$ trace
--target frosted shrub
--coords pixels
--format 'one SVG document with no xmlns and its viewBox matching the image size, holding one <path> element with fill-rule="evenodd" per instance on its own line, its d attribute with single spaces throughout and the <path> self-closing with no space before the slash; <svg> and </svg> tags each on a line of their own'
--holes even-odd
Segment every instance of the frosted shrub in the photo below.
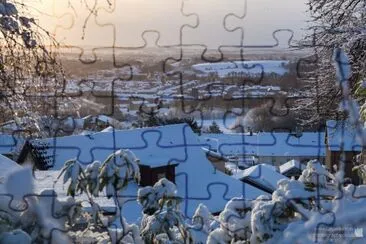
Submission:
<svg viewBox="0 0 366 244">
<path fill-rule="evenodd" d="M 77 214 L 80 205 L 72 199 L 69 198 L 63 201 L 58 199 L 56 193 L 52 190 L 44 190 L 38 195 L 34 194 L 32 173 L 30 168 L 21 168 L 15 170 L 8 175 L 5 184 L 5 192 L 13 197 L 12 202 L 5 198 L 9 205 L 6 209 L 7 204 L 1 203 L 0 239 L 2 243 L 66 243 L 70 240 L 62 231 L 65 230 L 65 225 L 67 221 L 72 221 Z"/>
<path fill-rule="evenodd" d="M 138 202 L 142 205 L 144 214 L 141 224 L 141 234 L 146 242 L 150 243 L 158 240 L 164 243 L 169 243 L 166 241 L 182 241 L 186 242 L 191 239 L 187 224 L 185 223 L 185 219 L 179 208 L 181 200 L 177 195 L 176 186 L 171 182 L 164 178 L 158 181 L 153 187 L 145 187 L 138 190 Z"/>
<path fill-rule="evenodd" d="M 321 164 L 318 160 L 312 160 L 308 162 L 306 167 L 299 178 L 299 181 L 311 187 L 320 187 L 325 188 L 327 183 L 330 179 L 335 179 L 333 175 L 328 172 Z"/>
<path fill-rule="evenodd" d="M 228 243 L 231 241 L 239 241 L 248 240 L 251 235 L 251 216 L 252 202 L 248 201 L 243 198 L 238 198 L 238 197 L 230 200 L 226 205 L 224 210 L 220 213 L 219 218 L 220 227 L 211 232 L 209 236 L 207 242 L 211 244 L 216 243 Z"/>
<path fill-rule="evenodd" d="M 133 153 L 129 150 L 118 150 L 110 155 L 103 163 L 96 161 L 84 168 L 76 159 L 68 160 L 62 169 L 58 179 L 63 175 L 63 183 L 66 184 L 69 182 L 67 194 L 73 197 L 77 194 L 86 194 L 91 205 L 93 224 L 88 226 L 88 228 L 102 227 L 108 231 L 112 243 L 125 242 L 141 243 L 138 226 L 128 224 L 121 214 L 124 200 L 119 193 L 124 190 L 131 181 L 139 183 L 140 178 L 139 161 Z M 94 197 L 97 197 L 101 191 L 105 191 L 108 198 L 113 198 L 117 208 L 117 212 L 115 216 L 108 220 L 102 215 L 100 206 L 94 201 Z"/>
</svg>

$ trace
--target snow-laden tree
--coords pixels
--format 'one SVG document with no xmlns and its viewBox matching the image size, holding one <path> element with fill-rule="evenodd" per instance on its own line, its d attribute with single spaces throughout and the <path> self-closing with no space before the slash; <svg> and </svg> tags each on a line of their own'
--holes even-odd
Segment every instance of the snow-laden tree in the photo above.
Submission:
<svg viewBox="0 0 366 244">
<path fill-rule="evenodd" d="M 314 56 L 306 60 L 299 62 L 299 70 L 304 70 L 304 66 L 311 64 L 314 71 L 309 74 L 301 74 L 305 81 L 309 83 L 307 88 L 311 99 L 305 99 L 301 101 L 301 105 L 298 112 L 302 114 L 307 113 L 306 123 L 311 123 L 315 122 L 339 115 L 337 110 L 338 105 L 342 98 L 342 90 L 334 82 L 336 78 L 333 65 L 332 57 L 334 48 L 342 48 L 349 56 L 349 62 L 352 66 L 352 70 L 349 79 L 349 88 L 353 94 L 365 78 L 366 66 L 366 57 L 365 53 L 366 49 L 366 20 L 365 16 L 366 10 L 366 6 L 365 1 L 353 0 L 308 0 L 309 11 L 311 18 L 309 34 L 304 43 L 305 47 L 313 48 L 315 52 Z M 359 98 L 363 103 L 365 96 Z"/>
<path fill-rule="evenodd" d="M 164 178 L 158 181 L 153 187 L 148 186 L 138 190 L 138 202 L 142 205 L 144 214 L 141 224 L 141 234 L 146 243 L 153 243 L 159 240 L 164 243 L 173 242 L 181 242 L 186 243 L 191 241 L 190 233 L 184 217 L 180 210 L 180 206 L 181 198 L 177 196 L 177 190 L 175 184 Z"/>
<path fill-rule="evenodd" d="M 254 200 L 250 201 L 243 198 L 234 198 L 227 203 L 217 220 L 221 224 L 209 233 L 207 243 L 313 243 L 317 241 L 321 243 L 338 242 L 342 243 L 355 241 L 357 243 L 362 243 L 366 241 L 366 236 L 361 235 L 366 229 L 366 218 L 363 212 L 366 202 L 366 189 L 364 185 L 360 186 L 349 185 L 345 186 L 339 181 L 340 177 L 332 175 L 319 161 L 313 160 L 308 163 L 299 180 L 291 179 L 282 179 L 277 184 L 277 188 L 271 196 L 263 195 Z"/>
<path fill-rule="evenodd" d="M 194 243 L 206 243 L 211 232 L 217 228 L 219 227 L 219 221 L 214 217 L 206 206 L 201 203 L 202 204 L 199 204 L 192 218 L 192 222 L 190 227 L 190 231 L 192 238 L 194 241 Z"/>
<path fill-rule="evenodd" d="M 329 211 L 328 198 L 336 197 L 337 189 L 334 180 L 334 176 L 329 173 L 318 161 L 314 160 L 308 163 L 306 168 L 298 180 L 280 180 L 277 184 L 277 189 L 273 193 L 271 199 L 261 197 L 255 200 L 253 204 L 251 223 L 252 234 L 251 239 L 251 243 L 260 243 L 267 242 L 274 243 L 284 238 L 284 234 L 286 229 L 290 223 L 301 221 L 306 222 L 312 214 L 316 215 L 324 211 Z"/>
<path fill-rule="evenodd" d="M 191 220 L 182 213 L 180 204 L 182 200 L 177 194 L 177 190 L 175 184 L 164 178 L 158 181 L 154 186 L 149 186 L 139 189 L 138 194 L 138 201 L 142 207 L 144 215 L 141 224 L 141 235 L 145 243 L 162 243 L 166 244 L 171 243 L 193 243 L 202 244 L 207 242 L 207 239 L 210 233 L 220 225 L 217 218 L 213 216 L 205 205 L 199 204 Z"/>
<path fill-rule="evenodd" d="M 33 182 L 32 173 L 30 168 L 19 168 L 10 173 L 6 178 L 4 195 L 0 200 L 0 243 L 67 243 L 70 241 L 68 237 L 65 233 L 66 229 L 65 227 L 66 223 L 71 224 L 79 212 L 81 205 L 72 198 L 67 198 L 63 200 L 58 199 L 56 194 L 53 189 L 46 189 L 36 195 L 33 188 Z M 12 196 L 11 198 L 3 197 L 7 195 Z"/>
<path fill-rule="evenodd" d="M 208 244 L 228 243 L 249 240 L 251 233 L 251 217 L 252 201 L 249 201 L 242 198 L 237 197 L 230 200 L 226 205 L 224 210 L 220 214 L 218 218 L 218 222 L 220 223 L 219 227 L 212 231 L 209 235 L 207 241 Z"/>
<path fill-rule="evenodd" d="M 223 133 L 220 128 L 216 122 L 217 121 L 213 121 L 211 125 L 208 128 L 207 134 L 208 133 L 219 134 Z"/>
<path fill-rule="evenodd" d="M 121 242 L 130 243 L 142 243 L 138 226 L 133 224 L 129 225 L 121 214 L 124 202 L 123 191 L 131 181 L 137 183 L 140 181 L 139 160 L 129 149 L 123 150 L 122 149 L 113 153 L 102 163 L 96 161 L 85 167 L 75 159 L 68 160 L 62 169 L 58 179 L 63 175 L 63 184 L 69 184 L 67 194 L 73 197 L 77 194 L 86 194 L 92 209 L 92 217 L 93 223 L 88 227 L 93 228 L 97 226 L 107 229 L 112 243 L 117 243 Z M 115 215 L 112 219 L 106 219 L 102 214 L 102 210 L 99 205 L 95 202 L 94 197 L 97 197 L 103 190 L 108 198 L 113 198 L 116 205 L 117 211 Z"/>
<path fill-rule="evenodd" d="M 58 62 L 56 53 L 54 49 L 57 44 L 46 30 L 42 29 L 40 25 L 32 16 L 31 12 L 27 6 L 27 2 L 11 0 L 0 0 L 0 78 L 1 82 L 0 89 L 0 111 L 2 115 L 3 123 L 7 120 L 14 120 L 20 128 L 32 132 L 41 133 L 38 126 L 40 115 L 47 113 L 47 114 L 56 115 L 61 112 L 60 109 L 65 96 L 63 92 L 63 88 L 65 81 L 62 68 Z"/>
</svg>

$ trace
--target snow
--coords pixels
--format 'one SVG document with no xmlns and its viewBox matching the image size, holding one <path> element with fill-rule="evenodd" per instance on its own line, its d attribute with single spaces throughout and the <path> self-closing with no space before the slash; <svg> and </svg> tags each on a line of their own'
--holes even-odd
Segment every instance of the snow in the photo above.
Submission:
<svg viewBox="0 0 366 244">
<path fill-rule="evenodd" d="M 113 126 L 108 126 L 108 127 L 102 130 L 101 132 L 113 132 L 115 130 Z"/>
<path fill-rule="evenodd" d="M 128 148 L 145 164 L 153 164 L 164 162 L 178 163 L 175 181 L 179 196 L 183 197 L 182 209 L 184 214 L 188 216 L 192 216 L 197 206 L 201 203 L 205 204 L 212 212 L 217 212 L 222 210 L 226 204 L 227 200 L 235 196 L 243 196 L 249 199 L 254 199 L 258 196 L 265 193 L 262 191 L 215 170 L 213 166 L 208 160 L 197 135 L 193 133 L 189 126 L 184 124 L 179 124 L 160 127 L 128 130 L 111 132 L 102 132 L 87 136 L 73 136 L 61 137 L 32 141 L 33 145 L 40 143 L 45 143 L 50 147 L 45 150 L 45 156 L 51 156 L 50 162 L 54 165 L 55 170 L 59 169 L 63 166 L 64 162 L 72 158 L 76 158 L 81 163 L 85 165 L 89 164 L 96 160 L 103 162 L 110 154 L 119 149 Z M 127 208 L 131 209 L 130 216 L 135 218 L 130 219 L 126 216 L 127 221 L 135 221 L 140 212 L 135 213 L 136 207 L 130 205 L 137 204 L 132 199 L 125 209 Z M 137 196 L 135 192 L 132 196 Z"/>
<path fill-rule="evenodd" d="M 210 150 L 204 147 L 202 147 L 202 149 L 206 154 L 208 156 L 212 156 L 212 157 L 226 161 L 227 161 L 229 160 L 222 155 L 212 150 Z"/>
<path fill-rule="evenodd" d="M 24 142 L 24 140 L 15 135 L 1 134 L 0 135 L 0 154 L 13 154 Z"/>
<path fill-rule="evenodd" d="M 349 61 L 347 56 L 343 50 L 339 48 L 335 48 L 337 49 L 334 49 L 333 57 L 333 61 L 336 65 L 335 64 L 337 79 L 341 85 L 345 88 L 344 85 L 348 85 L 343 83 L 347 83 L 348 79 L 351 78 L 351 65 Z"/>
<path fill-rule="evenodd" d="M 242 73 L 246 75 L 261 75 L 261 73 L 268 74 L 274 73 L 278 75 L 283 75 L 288 72 L 288 69 L 283 66 L 287 65 L 289 61 L 285 60 L 260 60 L 256 61 L 238 61 L 228 62 L 208 63 L 204 63 L 193 65 L 192 68 L 193 70 L 207 74 L 212 73 L 217 73 L 221 77 L 227 77 L 230 73 L 234 72 L 238 74 Z"/>
<path fill-rule="evenodd" d="M 269 189 L 274 190 L 277 188 L 277 182 L 283 179 L 288 179 L 287 177 L 283 175 L 276 171 L 276 168 L 270 165 L 264 164 L 260 164 L 251 167 L 239 173 L 234 174 L 233 177 L 237 179 L 243 180 L 245 179 L 256 183 Z"/>
<path fill-rule="evenodd" d="M 0 154 L 0 176 L 5 176 L 11 171 L 16 169 L 20 169 L 22 167 L 14 161 L 5 156 L 4 156 Z"/>
<path fill-rule="evenodd" d="M 343 143 L 343 151 L 362 151 L 362 145 L 360 137 L 356 134 L 356 128 L 348 121 L 343 121 L 329 120 L 326 122 L 327 130 L 327 136 L 328 146 L 329 150 L 334 151 L 340 151 Z"/>
<path fill-rule="evenodd" d="M 244 155 L 242 154 L 261 156 L 281 156 L 294 157 L 298 156 L 321 157 L 325 157 L 325 147 L 324 141 L 325 133 L 323 132 L 303 132 L 301 137 L 297 137 L 288 133 L 282 132 L 263 132 L 251 135 L 247 133 L 245 134 L 204 134 L 205 138 L 212 138 L 217 139 L 219 143 L 218 152 L 224 155 Z"/>
<path fill-rule="evenodd" d="M 281 174 L 284 174 L 294 168 L 299 169 L 301 171 L 305 169 L 306 167 L 307 166 L 301 163 L 297 160 L 294 159 L 289 161 L 288 162 L 283 164 L 279 166 L 279 170 Z"/>
<path fill-rule="evenodd" d="M 0 154 L 0 193 L 4 193 L 5 191 L 3 183 L 5 183 L 6 179 L 10 173 L 18 169 L 22 169 L 20 168 L 22 167 L 15 162 L 4 156 Z"/>
<path fill-rule="evenodd" d="M 19 229 L 17 229 L 10 232 L 5 232 L 0 235 L 0 243 L 15 244 L 20 244 L 18 243 L 27 244 L 31 244 L 32 242 L 32 240 L 30 236 L 25 232 Z"/>
<path fill-rule="evenodd" d="M 25 196 L 33 193 L 33 185 L 28 182 L 32 182 L 32 169 L 29 167 L 25 167 L 20 169 L 19 170 L 13 171 L 7 175 L 6 179 L 5 188 L 6 192 L 12 194 L 15 200 L 21 200 Z"/>
<path fill-rule="evenodd" d="M 10 187 L 7 181 L 8 177 L 12 175 L 12 173 L 20 169 L 22 169 L 22 167 L 15 162 L 2 155 L 0 155 L 0 194 L 7 194 L 7 189 Z M 11 201 L 10 197 L 6 196 L 7 195 L 2 195 L 0 198 L 0 209 L 2 209 L 2 211 L 7 211 L 11 212 L 12 210 L 9 205 L 10 200 Z M 19 186 L 19 182 L 15 182 L 16 185 Z"/>
</svg>

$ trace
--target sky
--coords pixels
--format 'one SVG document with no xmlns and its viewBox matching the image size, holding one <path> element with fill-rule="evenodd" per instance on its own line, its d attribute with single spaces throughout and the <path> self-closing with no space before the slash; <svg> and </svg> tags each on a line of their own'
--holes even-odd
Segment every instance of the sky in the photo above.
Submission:
<svg viewBox="0 0 366 244">
<path fill-rule="evenodd" d="M 167 46 L 180 44 L 191 45 L 204 45 L 210 48 L 216 48 L 221 45 L 240 45 L 241 41 L 245 45 L 272 45 L 276 43 L 271 33 L 278 29 L 289 29 L 293 31 L 295 39 L 301 38 L 306 27 L 307 14 L 304 0 L 184 0 L 183 14 L 181 10 L 182 0 L 108 0 L 113 4 L 110 7 L 107 0 L 71 0 L 72 8 L 68 5 L 66 0 L 29 0 L 36 9 L 43 13 L 36 14 L 40 24 L 55 33 L 57 39 L 64 44 L 82 46 L 108 46 L 115 45 L 123 47 L 137 47 L 145 44 L 144 37 L 148 46 L 160 45 Z M 283 31 L 276 34 L 281 46 L 286 46 L 290 35 L 289 31 Z M 95 4 L 96 14 L 88 17 L 87 7 L 91 8 Z M 243 41 L 241 37 L 241 31 L 230 31 L 239 26 L 244 32 Z M 241 19 L 235 17 L 229 13 L 244 17 Z M 185 16 L 183 15 L 196 14 L 196 15 Z"/>
</svg>

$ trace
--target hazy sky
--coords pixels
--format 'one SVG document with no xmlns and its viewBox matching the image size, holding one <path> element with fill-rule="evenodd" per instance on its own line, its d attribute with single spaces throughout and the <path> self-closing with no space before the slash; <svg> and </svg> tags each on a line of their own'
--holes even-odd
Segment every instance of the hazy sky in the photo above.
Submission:
<svg viewBox="0 0 366 244">
<path fill-rule="evenodd" d="M 110 46 L 114 43 L 119 46 L 141 46 L 144 42 L 140 34 L 146 30 L 154 30 L 160 34 L 159 45 L 169 45 L 180 44 L 180 36 L 184 44 L 204 44 L 211 48 L 221 45 L 240 45 L 240 31 L 228 32 L 224 27 L 223 22 L 225 15 L 232 13 L 239 15 L 247 14 L 243 20 L 232 17 L 227 18 L 227 28 L 242 27 L 244 31 L 244 45 L 268 45 L 276 43 L 271 35 L 275 29 L 292 29 L 295 33 L 295 38 L 300 38 L 303 33 L 302 29 L 306 27 L 306 6 L 304 0 L 247 0 L 246 9 L 244 0 L 188 0 L 184 2 L 184 14 L 196 13 L 199 17 L 199 24 L 198 28 L 184 27 L 180 33 L 181 27 L 186 24 L 195 25 L 198 19 L 194 16 L 186 17 L 180 12 L 181 1 L 177 0 L 109 0 L 114 4 L 111 8 L 105 0 L 86 0 L 90 7 L 96 2 L 97 16 L 91 16 L 87 22 L 85 38 L 82 39 L 84 22 L 87 16 L 86 6 L 80 4 L 81 0 L 72 0 L 73 8 L 68 7 L 66 0 L 41 0 L 29 0 L 37 2 L 33 5 L 54 17 L 39 15 L 40 25 L 45 25 L 48 29 L 55 30 L 57 38 L 66 44 L 104 46 Z M 149 44 L 153 45 L 158 35 L 149 31 L 145 36 Z M 290 33 L 283 32 L 278 35 L 281 44 L 285 45 Z"/>
</svg>

